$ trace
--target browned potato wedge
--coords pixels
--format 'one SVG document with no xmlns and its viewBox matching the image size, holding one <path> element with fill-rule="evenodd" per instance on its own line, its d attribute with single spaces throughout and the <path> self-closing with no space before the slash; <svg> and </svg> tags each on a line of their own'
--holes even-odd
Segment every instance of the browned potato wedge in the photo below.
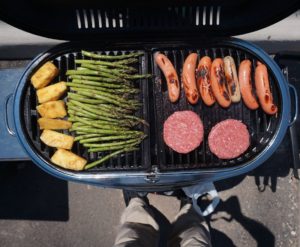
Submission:
<svg viewBox="0 0 300 247">
<path fill-rule="evenodd" d="M 68 121 L 64 120 L 56 119 L 43 118 L 39 118 L 38 121 L 40 129 L 70 129 L 72 127 L 72 123 Z"/>
<path fill-rule="evenodd" d="M 71 149 L 73 145 L 74 141 L 74 137 L 60 133 L 55 131 L 49 130 L 44 130 L 40 137 L 40 138 L 43 142 L 44 143 L 49 146 L 52 147 L 67 149 Z"/>
<path fill-rule="evenodd" d="M 37 110 L 40 115 L 45 118 L 62 118 L 66 116 L 67 114 L 65 104 L 62 100 L 57 100 L 59 101 L 50 101 L 40 105 L 36 107 Z"/>
<path fill-rule="evenodd" d="M 62 149 L 58 149 L 51 158 L 51 161 L 55 164 L 59 166 L 67 169 L 76 170 L 83 170 L 84 167 L 87 162 L 85 159 L 69 151 Z"/>
<path fill-rule="evenodd" d="M 58 75 L 59 71 L 57 67 L 51 62 L 46 62 L 42 67 L 37 70 L 31 78 L 31 82 L 33 86 L 37 89 L 38 89 L 42 88 L 46 86 Z"/>
<path fill-rule="evenodd" d="M 41 89 L 37 90 L 37 95 L 39 103 L 45 103 L 45 102 L 57 100 L 66 92 L 67 88 L 66 83 L 64 82 L 60 82 L 55 84 L 54 84 Z"/>
</svg>

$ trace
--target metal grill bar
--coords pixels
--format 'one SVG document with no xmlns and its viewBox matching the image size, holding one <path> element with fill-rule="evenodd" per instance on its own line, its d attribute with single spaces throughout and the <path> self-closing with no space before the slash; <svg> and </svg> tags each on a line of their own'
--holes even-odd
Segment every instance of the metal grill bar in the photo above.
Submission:
<svg viewBox="0 0 300 247">
<path fill-rule="evenodd" d="M 136 68 L 142 73 L 146 73 L 150 72 L 154 75 L 152 80 L 148 80 L 144 79 L 137 81 L 136 85 L 141 89 L 141 93 L 139 97 L 143 105 L 142 109 L 136 114 L 150 123 L 150 129 L 144 126 L 143 131 L 149 136 L 141 145 L 140 151 L 123 154 L 106 162 L 100 167 L 95 168 L 88 172 L 95 173 L 109 171 L 149 170 L 154 167 L 158 168 L 162 171 L 169 170 L 189 170 L 205 168 L 217 169 L 215 168 L 237 166 L 249 161 L 268 145 L 270 139 L 278 127 L 280 116 L 269 116 L 263 113 L 261 109 L 255 111 L 251 111 L 241 102 L 237 104 L 233 104 L 227 109 L 221 108 L 218 104 L 208 107 L 200 100 L 197 105 L 193 106 L 188 103 L 182 89 L 180 101 L 174 104 L 169 101 L 166 83 L 164 76 L 153 60 L 153 55 L 158 49 L 152 50 L 148 48 L 144 56 L 140 57 L 140 61 Z M 163 123 L 173 112 L 181 110 L 191 110 L 199 114 L 203 122 L 205 135 L 203 142 L 197 149 L 190 153 L 185 155 L 174 152 L 164 144 L 163 135 Z M 225 161 L 219 159 L 212 154 L 209 149 L 207 140 L 209 132 L 214 125 L 219 122 L 228 118 L 232 118 L 241 120 L 247 125 L 251 135 L 251 145 L 246 153 L 240 157 L 236 159 Z M 253 62 L 253 68 L 252 79 L 254 79 L 254 70 L 256 62 L 256 57 L 252 54 L 236 48 L 218 45 L 212 46 L 205 45 L 202 49 L 183 45 L 176 48 L 160 48 L 159 51 L 167 55 L 174 65 L 179 75 L 181 74 L 184 61 L 190 52 L 197 52 L 200 58 L 207 55 L 213 59 L 217 57 L 232 56 L 236 62 L 237 69 L 242 60 L 249 59 Z M 35 148 L 39 152 L 50 162 L 50 158 L 55 150 L 44 145 L 39 138 L 41 132 L 38 128 L 36 107 L 37 103 L 35 90 L 31 87 L 28 79 L 24 103 L 24 116 L 25 124 L 29 137 L 34 144 Z M 60 68 L 60 74 L 54 83 L 60 80 L 69 80 L 65 75 L 67 69 L 77 68 L 73 60 L 83 58 L 80 52 L 74 51 L 52 57 L 53 61 Z M 103 153 L 94 153 L 88 154 L 86 149 L 77 142 L 72 151 L 92 161 L 102 157 Z M 278 86 L 270 73 L 271 88 L 275 102 L 280 106 L 280 94 Z M 99 54 L 126 54 L 133 50 L 112 50 L 110 51 L 98 51 Z"/>
<path fill-rule="evenodd" d="M 105 162 L 101 167 L 97 167 L 89 171 L 92 172 L 117 170 L 145 170 L 150 167 L 149 156 L 149 139 L 144 140 L 140 146 L 140 151 L 136 151 L 122 154 Z M 49 161 L 55 150 L 43 144 L 40 140 L 41 131 L 38 126 L 37 121 L 38 117 L 36 109 L 38 103 L 35 90 L 30 86 L 29 77 L 28 79 L 28 85 L 24 105 L 25 122 L 26 127 L 31 139 L 36 147 Z M 74 61 L 76 59 L 81 59 L 82 57 L 81 52 L 73 52 L 58 56 L 53 59 L 54 64 L 59 68 L 60 72 L 57 78 L 51 84 L 61 81 L 69 81 L 68 77 L 65 74 L 68 69 L 73 69 L 77 67 Z M 141 101 L 143 105 L 142 109 L 136 113 L 136 116 L 141 117 L 148 121 L 148 102 L 144 102 L 148 100 L 148 79 L 141 79 L 136 83 L 136 87 L 142 91 L 138 97 Z M 104 155 L 109 153 L 107 152 L 92 153 L 88 154 L 86 149 L 78 142 L 76 142 L 72 150 L 75 153 L 91 161 L 101 158 Z M 140 63 L 136 67 L 139 71 L 139 73 L 147 73 L 147 67 L 144 65 L 148 62 L 146 56 L 142 56 L 140 59 Z M 132 51 L 101 51 L 102 54 L 127 54 Z M 142 130 L 149 135 L 148 127 L 142 126 Z M 75 133 L 65 130 L 61 133 L 70 134 L 75 136 Z M 66 96 L 63 100 L 67 101 Z"/>
<path fill-rule="evenodd" d="M 179 102 L 174 104 L 169 101 L 166 89 L 166 82 L 164 76 L 152 59 L 153 72 L 155 75 L 154 98 L 156 113 L 156 131 L 158 158 L 158 164 L 162 170 L 200 169 L 201 167 L 212 168 L 236 166 L 250 160 L 260 151 L 264 149 L 270 138 L 276 129 L 278 124 L 278 116 L 270 116 L 266 114 L 260 109 L 252 111 L 247 108 L 242 101 L 231 105 L 228 109 L 224 109 L 215 103 L 212 107 L 207 107 L 201 100 L 194 106 L 188 103 L 182 90 Z M 165 145 L 163 140 L 162 127 L 166 119 L 173 113 L 182 110 L 191 110 L 197 113 L 202 119 L 204 126 L 204 139 L 202 144 L 195 150 L 188 154 L 178 154 Z M 207 141 L 209 132 L 213 126 L 219 122 L 228 118 L 232 118 L 240 120 L 247 125 L 251 136 L 251 145 L 246 153 L 236 159 L 226 161 L 219 159 L 210 152 Z M 209 47 L 205 49 L 195 49 L 188 47 L 181 47 L 177 49 L 160 49 L 159 51 L 165 54 L 171 60 L 180 76 L 184 61 L 188 54 L 192 52 L 197 52 L 200 58 L 205 55 L 209 56 L 213 59 L 219 57 L 223 58 L 228 55 L 233 57 L 238 68 L 241 61 L 245 59 L 250 59 L 253 64 L 252 77 L 254 83 L 254 70 L 256 63 L 256 59 L 251 54 L 238 49 L 234 49 L 227 47 Z M 271 75 L 270 76 L 271 87 L 275 102 L 278 103 L 279 97 L 279 90 Z"/>
</svg>

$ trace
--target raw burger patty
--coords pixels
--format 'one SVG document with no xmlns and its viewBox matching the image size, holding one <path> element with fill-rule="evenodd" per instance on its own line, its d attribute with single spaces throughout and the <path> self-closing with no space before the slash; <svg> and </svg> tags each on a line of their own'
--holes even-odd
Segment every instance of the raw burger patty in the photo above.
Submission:
<svg viewBox="0 0 300 247">
<path fill-rule="evenodd" d="M 204 133 L 202 121 L 197 114 L 191 111 L 177 111 L 167 118 L 164 124 L 163 137 L 166 144 L 175 151 L 179 153 L 184 153 L 182 154 L 188 153 L 197 148 L 201 143 L 203 139 L 203 133 Z"/>
<path fill-rule="evenodd" d="M 209 134 L 208 138 L 208 142 L 211 152 L 215 154 L 218 158 L 223 159 L 231 159 L 235 158 L 239 156 L 247 150 L 250 144 L 250 137 L 249 133 L 245 124 L 240 121 L 232 119 L 228 119 L 219 123 L 214 126 Z"/>
</svg>

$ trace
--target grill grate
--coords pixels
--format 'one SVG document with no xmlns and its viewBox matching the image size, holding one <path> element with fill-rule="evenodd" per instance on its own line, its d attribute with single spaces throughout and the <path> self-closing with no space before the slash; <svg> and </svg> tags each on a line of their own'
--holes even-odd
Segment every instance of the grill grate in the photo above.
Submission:
<svg viewBox="0 0 300 247">
<path fill-rule="evenodd" d="M 182 89 L 179 102 L 174 104 L 169 101 L 165 78 L 158 67 L 152 59 L 152 71 L 155 76 L 155 80 L 153 86 L 156 117 L 155 127 L 156 127 L 157 154 L 156 161 L 162 170 L 194 169 L 203 168 L 212 168 L 236 166 L 251 160 L 258 153 L 265 148 L 273 134 L 274 134 L 278 125 L 279 116 L 268 116 L 260 108 L 256 111 L 252 111 L 247 108 L 242 101 L 231 105 L 228 109 L 223 109 L 217 103 L 211 107 L 207 107 L 201 100 L 194 106 L 188 103 Z M 172 151 L 169 147 L 164 144 L 163 135 L 163 123 L 173 112 L 182 110 L 191 110 L 197 113 L 202 119 L 204 126 L 204 139 L 202 144 L 195 150 L 188 154 L 179 154 Z M 247 125 L 251 136 L 251 145 L 246 153 L 239 158 L 226 161 L 219 159 L 210 152 L 208 145 L 208 135 L 212 127 L 219 122 L 228 118 L 232 118 L 240 120 Z M 237 68 L 243 59 L 251 59 L 253 66 L 253 72 L 257 61 L 254 56 L 246 52 L 228 47 L 213 47 L 199 50 L 188 47 L 183 47 L 176 49 L 159 49 L 159 51 L 165 54 L 171 60 L 179 75 L 181 74 L 184 61 L 190 52 L 197 52 L 200 58 L 208 54 L 211 58 L 224 57 L 228 55 L 233 57 L 236 62 Z M 271 88 L 275 102 L 279 106 L 280 98 L 279 91 L 270 73 Z M 254 78 L 254 72 L 251 77 Z"/>
<path fill-rule="evenodd" d="M 132 152 L 112 158 L 101 166 L 85 172 L 91 172 L 145 170 L 149 171 L 155 167 L 162 171 L 204 169 L 215 169 L 242 165 L 254 158 L 269 145 L 269 141 L 274 135 L 279 125 L 282 101 L 278 82 L 273 78 L 273 72 L 269 70 L 272 94 L 279 108 L 279 113 L 275 116 L 268 116 L 260 109 L 251 112 L 242 102 L 232 105 L 227 109 L 223 109 L 217 103 L 211 107 L 205 106 L 200 99 L 199 104 L 192 106 L 186 100 L 182 89 L 180 101 L 174 104 L 169 101 L 165 78 L 153 60 L 153 55 L 157 50 L 167 55 L 174 65 L 180 76 L 184 60 L 190 52 L 197 52 L 200 57 L 207 55 L 212 58 L 223 57 L 229 55 L 233 57 L 238 68 L 241 61 L 246 58 L 252 60 L 254 72 L 256 60 L 255 54 L 230 45 L 224 45 L 224 43 L 211 42 L 211 44 L 203 43 L 200 50 L 192 46 L 175 44 L 166 48 L 152 48 L 148 45 L 144 49 L 142 45 L 137 50 L 144 51 L 144 56 L 140 57 L 138 68 L 140 73 L 153 73 L 153 79 L 141 79 L 136 84 L 141 90 L 140 98 L 143 104 L 142 109 L 136 114 L 150 123 L 150 128 L 143 126 L 143 131 L 149 136 L 142 142 L 140 151 Z M 179 154 L 173 151 L 164 144 L 163 135 L 163 123 L 173 112 L 187 109 L 196 112 L 203 121 L 205 134 L 203 142 L 196 150 L 188 154 Z M 248 127 L 251 137 L 251 145 L 246 153 L 236 159 L 226 161 L 216 158 L 209 150 L 207 141 L 208 133 L 215 124 L 229 118 L 242 120 Z M 37 100 L 35 91 L 27 78 L 27 84 L 22 98 L 24 107 L 23 119 L 28 141 L 32 143 L 36 151 L 50 163 L 49 158 L 55 150 L 44 145 L 39 139 L 40 131 L 37 125 L 37 114 L 36 110 Z M 74 60 L 82 58 L 81 53 L 74 48 L 67 52 L 54 53 L 46 58 L 53 61 L 60 69 L 60 74 L 56 81 L 69 79 L 65 76 L 65 70 L 75 68 Z M 73 147 L 74 152 L 92 161 L 100 157 L 101 153 L 95 153 L 88 155 L 87 151 L 77 142 Z M 104 54 L 125 54 L 133 50 L 117 50 L 121 48 L 97 52 Z M 39 65 L 37 65 L 28 76 L 29 79 Z"/>
<path fill-rule="evenodd" d="M 27 129 L 27 132 L 36 149 L 40 151 L 45 158 L 50 162 L 50 158 L 56 150 L 43 144 L 40 140 L 41 131 L 37 123 L 38 115 L 36 108 L 38 102 L 35 89 L 30 84 L 30 75 L 28 78 L 28 87 L 27 87 L 24 99 L 24 115 L 25 125 Z M 128 169 L 133 170 L 147 169 L 150 162 L 146 162 L 147 158 L 148 146 L 148 140 L 146 139 L 141 143 L 140 148 L 141 151 L 127 152 L 109 160 L 99 167 L 91 169 L 90 171 L 95 172 L 99 171 L 120 170 Z M 53 63 L 58 67 L 60 72 L 58 76 L 51 84 L 61 81 L 69 81 L 68 77 L 65 75 L 67 70 L 76 68 L 75 59 L 80 59 L 85 58 L 81 56 L 81 52 L 73 52 L 57 56 L 53 58 Z M 147 79 L 141 79 L 135 82 L 136 88 L 140 88 L 141 93 L 137 96 L 143 105 L 139 111 L 137 111 L 136 116 L 143 118 L 148 122 L 148 105 L 147 101 L 148 95 L 148 84 L 144 81 Z M 91 161 L 92 161 L 97 159 L 110 152 L 101 152 L 88 154 L 86 149 L 78 142 L 75 142 L 72 151 L 77 154 Z M 145 69 L 146 65 L 145 56 L 140 56 L 139 62 L 136 66 L 140 73 L 146 73 Z M 103 51 L 98 54 L 115 54 L 117 55 L 130 53 L 132 51 Z M 145 134 L 149 135 L 147 126 L 139 126 L 138 129 L 142 129 Z M 67 130 L 62 130 L 61 133 L 70 134 L 75 136 L 75 133 Z M 63 98 L 66 102 L 67 97 Z"/>
</svg>

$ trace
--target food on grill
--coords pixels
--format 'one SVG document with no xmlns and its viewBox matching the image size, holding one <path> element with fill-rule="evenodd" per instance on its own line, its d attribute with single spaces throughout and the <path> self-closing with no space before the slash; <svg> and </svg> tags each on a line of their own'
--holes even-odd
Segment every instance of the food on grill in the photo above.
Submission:
<svg viewBox="0 0 300 247">
<path fill-rule="evenodd" d="M 182 76 L 182 80 L 183 86 L 187 100 L 192 104 L 196 104 L 198 102 L 199 96 L 196 84 L 195 72 L 196 68 L 197 56 L 198 58 L 197 53 L 191 53 L 186 59 L 183 66 Z"/>
<path fill-rule="evenodd" d="M 44 130 L 41 135 L 40 138 L 42 141 L 42 142 L 51 147 L 66 149 L 71 149 L 73 145 L 74 139 L 74 137 L 64 134 L 51 130 Z"/>
<path fill-rule="evenodd" d="M 216 101 L 212 91 L 211 84 L 210 74 L 211 66 L 212 63 L 210 57 L 206 56 L 204 56 L 204 57 L 200 59 L 196 72 L 196 77 L 199 91 L 202 99 L 204 103 L 208 106 L 209 106 L 213 105 Z"/>
<path fill-rule="evenodd" d="M 250 60 L 246 59 L 241 62 L 239 68 L 239 80 L 241 93 L 243 101 L 248 108 L 252 110 L 256 110 L 259 106 L 255 96 L 253 92 L 252 86 L 251 71 L 251 67 L 252 65 Z"/>
<path fill-rule="evenodd" d="M 83 50 L 81 52 L 84 56 L 96 59 L 103 60 L 115 61 L 116 60 L 122 60 L 115 63 L 124 64 L 128 64 L 128 61 L 133 58 L 136 58 L 144 54 L 142 53 L 144 52 L 132 52 L 128 54 L 118 55 L 97 54 L 95 54 L 97 53 L 95 53 Z M 135 60 L 134 63 L 138 61 L 136 60 Z"/>
<path fill-rule="evenodd" d="M 278 110 L 277 106 L 273 103 L 273 97 L 270 89 L 270 85 L 267 68 L 263 63 L 257 62 L 257 65 L 255 71 L 255 82 L 256 90 L 259 101 L 262 108 L 266 113 L 271 115 L 276 114 Z"/>
<path fill-rule="evenodd" d="M 171 102 L 176 102 L 178 99 L 180 95 L 180 88 L 178 76 L 176 71 L 173 65 L 169 59 L 164 55 L 160 53 L 156 53 L 154 56 L 156 64 L 157 64 L 164 74 L 165 78 L 167 82 L 168 92 L 169 98 Z"/>
<path fill-rule="evenodd" d="M 71 130 L 76 133 L 75 141 L 79 142 L 86 148 L 89 153 L 96 152 L 103 152 L 101 158 L 85 166 L 85 170 L 94 167 L 119 154 L 136 150 L 146 136 L 139 128 L 140 124 L 149 125 L 146 121 L 136 116 L 136 112 L 140 109 L 141 103 L 139 98 L 140 90 L 136 88 L 135 81 L 137 79 L 149 78 L 152 75 L 144 74 L 138 74 L 136 69 L 132 64 L 138 62 L 137 57 L 143 53 L 135 53 L 117 56 L 95 54 L 86 51 L 82 51 L 83 55 L 97 60 L 75 60 L 75 63 L 79 65 L 76 70 L 68 70 L 66 74 L 73 80 L 65 84 L 70 87 L 71 92 L 68 92 L 68 98 L 67 107 L 69 118 L 67 120 L 73 123 Z"/>
<path fill-rule="evenodd" d="M 44 88 L 40 89 L 37 90 L 37 95 L 39 103 L 44 103 L 49 101 L 53 101 L 57 100 L 62 97 L 62 95 L 66 92 L 67 88 L 66 83 L 64 82 L 60 82 L 51 85 Z"/>
<path fill-rule="evenodd" d="M 177 111 L 167 118 L 167 119 L 164 123 L 163 133 L 163 137 L 165 142 L 170 148 L 179 153 L 185 154 L 190 152 L 198 147 L 201 143 L 203 139 L 204 132 L 203 125 L 201 120 L 197 114 L 191 111 Z"/>
<path fill-rule="evenodd" d="M 46 62 L 43 66 L 38 69 L 31 78 L 31 82 L 34 87 L 34 88 L 38 89 L 42 88 L 46 86 L 58 75 L 59 71 L 57 67 L 51 62 Z"/>
<path fill-rule="evenodd" d="M 222 107 L 226 108 L 230 106 L 231 102 L 230 96 L 227 88 L 227 84 L 225 76 L 224 67 L 224 63 L 222 59 L 221 58 L 217 58 L 213 60 L 213 61 L 211 69 L 211 82 L 212 90 L 217 101 Z"/>
<path fill-rule="evenodd" d="M 208 138 L 208 144 L 211 152 L 215 154 L 218 158 L 223 159 L 230 159 L 237 158 L 247 150 L 250 145 L 250 136 L 248 131 L 247 126 L 240 121 L 233 119 L 227 119 L 215 125 L 210 132 Z"/>
<path fill-rule="evenodd" d="M 67 114 L 65 106 L 65 103 L 61 100 L 57 100 L 59 101 L 50 101 L 42 104 L 36 107 L 37 110 L 40 115 L 45 118 L 62 118 L 66 116 Z"/>
<path fill-rule="evenodd" d="M 51 158 L 51 161 L 55 164 L 59 166 L 67 169 L 76 170 L 78 171 L 83 169 L 87 162 L 87 160 L 69 151 L 62 149 L 58 149 Z"/>
<path fill-rule="evenodd" d="M 236 67 L 234 60 L 231 56 L 227 56 L 223 58 L 224 63 L 225 77 L 228 85 L 228 89 L 230 97 L 232 102 L 239 102 L 241 98 L 241 96 L 239 84 Z"/>
<path fill-rule="evenodd" d="M 38 122 L 40 129 L 50 129 L 48 130 L 54 129 L 52 130 L 59 129 L 70 129 L 72 127 L 72 123 L 68 121 L 59 119 L 40 118 L 39 118 L 38 121 Z"/>
</svg>

